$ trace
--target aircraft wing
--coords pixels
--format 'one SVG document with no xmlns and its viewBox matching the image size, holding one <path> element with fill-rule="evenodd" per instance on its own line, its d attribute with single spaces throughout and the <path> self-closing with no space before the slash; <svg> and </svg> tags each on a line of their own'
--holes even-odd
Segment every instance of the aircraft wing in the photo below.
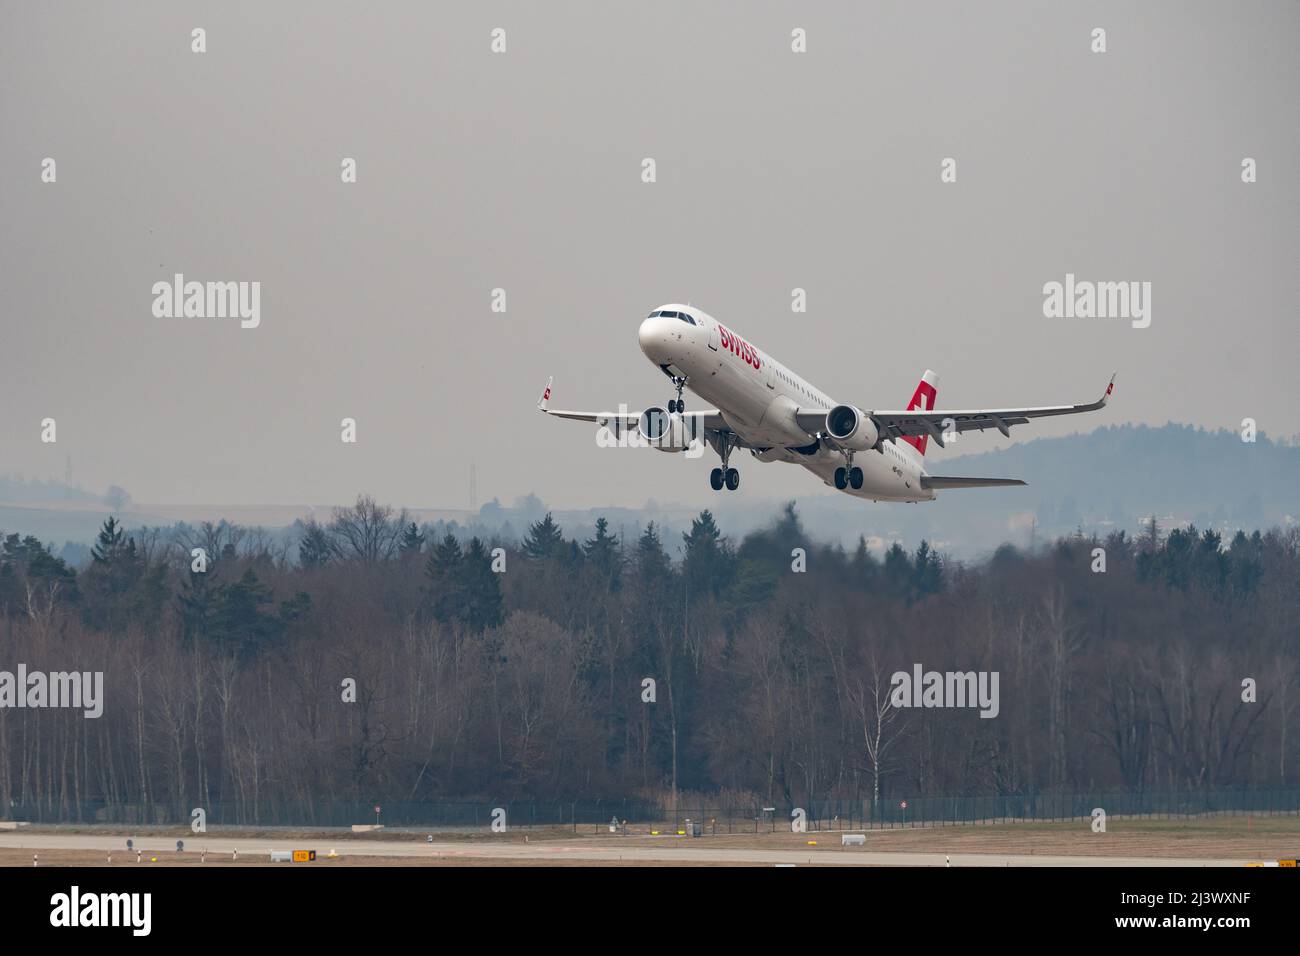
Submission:
<svg viewBox="0 0 1300 956">
<path fill-rule="evenodd" d="M 800 408 L 794 415 L 800 427 L 804 429 L 810 437 L 823 432 L 825 428 L 825 421 L 830 409 L 818 409 Z"/>
<path fill-rule="evenodd" d="M 1115 379 L 1114 374 L 1102 396 L 1095 402 L 1075 405 L 1012 409 L 905 411 L 872 411 L 867 413 L 875 423 L 883 438 L 896 438 L 904 436 L 930 436 L 940 447 L 944 447 L 943 431 L 959 432 L 995 428 L 1009 438 L 1011 426 L 1027 423 L 1035 418 L 1083 413 L 1096 410 L 1105 406 L 1112 392 Z"/>
<path fill-rule="evenodd" d="M 537 408 L 546 414 L 554 417 L 594 423 L 600 426 L 614 426 L 620 433 L 635 432 L 642 412 L 598 412 L 559 410 L 550 408 L 549 403 L 553 377 L 548 383 L 537 404 Z M 707 410 L 681 413 L 683 419 L 699 419 L 697 427 L 715 431 L 730 431 L 729 427 L 718 410 Z"/>
</svg>

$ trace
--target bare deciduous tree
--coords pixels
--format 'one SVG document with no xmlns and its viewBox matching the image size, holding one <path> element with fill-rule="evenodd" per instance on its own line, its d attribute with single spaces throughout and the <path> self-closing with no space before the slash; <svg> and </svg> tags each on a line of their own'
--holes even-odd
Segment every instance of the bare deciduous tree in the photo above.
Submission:
<svg viewBox="0 0 1300 956">
<path fill-rule="evenodd" d="M 405 508 L 395 514 L 391 506 L 378 504 L 371 496 L 361 495 L 351 507 L 335 508 L 329 526 L 337 552 L 344 560 L 356 560 L 366 564 L 374 564 L 391 559 L 396 554 L 403 531 L 410 519 Z"/>
</svg>

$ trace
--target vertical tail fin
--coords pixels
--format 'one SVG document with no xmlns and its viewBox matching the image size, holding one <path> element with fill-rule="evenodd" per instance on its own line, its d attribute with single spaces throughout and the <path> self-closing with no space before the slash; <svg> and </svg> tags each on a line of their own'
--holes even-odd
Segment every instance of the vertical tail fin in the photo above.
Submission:
<svg viewBox="0 0 1300 956">
<path fill-rule="evenodd" d="M 908 411 L 916 410 L 929 411 L 934 409 L 937 397 L 937 373 L 932 370 L 927 369 L 918 383 L 915 391 L 907 407 Z M 920 456 L 924 457 L 928 445 L 929 435 L 905 436 L 901 439 L 914 447 Z"/>
</svg>

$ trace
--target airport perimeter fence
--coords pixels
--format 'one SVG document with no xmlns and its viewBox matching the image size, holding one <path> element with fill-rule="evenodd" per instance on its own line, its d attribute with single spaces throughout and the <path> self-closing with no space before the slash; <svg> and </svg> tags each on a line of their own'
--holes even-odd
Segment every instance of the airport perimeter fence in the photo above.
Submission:
<svg viewBox="0 0 1300 956">
<path fill-rule="evenodd" d="M 1235 816 L 1300 815 L 1300 790 L 1254 791 L 1112 791 L 921 797 L 894 796 L 874 802 L 869 799 L 809 800 L 799 804 L 699 806 L 680 804 L 675 809 L 663 801 L 626 799 L 402 802 L 308 801 L 294 804 L 215 801 L 203 807 L 207 826 L 276 827 L 345 827 L 361 824 L 382 824 L 386 829 L 467 830 L 488 829 L 503 809 L 509 829 L 562 828 L 586 832 L 659 830 L 709 834 L 788 830 L 796 810 L 803 810 L 808 831 L 825 831 L 990 825 L 1009 823 L 1056 822 L 1088 819 L 1099 806 L 1110 819 L 1135 818 L 1174 819 L 1208 815 Z M 109 804 L 95 802 L 47 805 L 12 803 L 0 819 L 41 824 L 93 823 L 165 826 L 190 825 L 192 810 L 202 803 Z"/>
</svg>

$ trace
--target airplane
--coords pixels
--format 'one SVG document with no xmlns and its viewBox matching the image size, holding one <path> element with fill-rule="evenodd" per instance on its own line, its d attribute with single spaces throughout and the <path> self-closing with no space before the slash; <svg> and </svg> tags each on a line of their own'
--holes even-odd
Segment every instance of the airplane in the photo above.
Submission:
<svg viewBox="0 0 1300 956">
<path fill-rule="evenodd" d="M 926 369 L 905 410 L 867 410 L 837 401 L 697 307 L 669 303 L 653 310 L 638 328 L 639 345 L 646 358 L 671 379 L 677 396 L 664 408 L 653 406 L 640 413 L 563 411 L 550 408 L 552 376 L 536 406 L 549 416 L 595 423 L 612 436 L 626 435 L 665 452 L 703 452 L 704 443 L 718 454 L 722 463 L 709 474 L 712 489 L 738 490 L 740 475 L 729 462 L 735 449 L 745 448 L 760 462 L 779 461 L 801 465 L 838 490 L 873 501 L 913 503 L 934 500 L 942 490 L 1025 485 L 1020 479 L 936 476 L 925 470 L 925 454 L 930 440 L 942 448 L 959 433 L 994 428 L 1009 438 L 1011 428 L 1035 418 L 1092 412 L 1105 406 L 1114 389 L 1114 374 L 1099 401 L 1076 405 L 1005 409 L 936 410 L 937 374 Z M 716 408 L 687 413 L 683 391 L 688 389 Z"/>
</svg>

